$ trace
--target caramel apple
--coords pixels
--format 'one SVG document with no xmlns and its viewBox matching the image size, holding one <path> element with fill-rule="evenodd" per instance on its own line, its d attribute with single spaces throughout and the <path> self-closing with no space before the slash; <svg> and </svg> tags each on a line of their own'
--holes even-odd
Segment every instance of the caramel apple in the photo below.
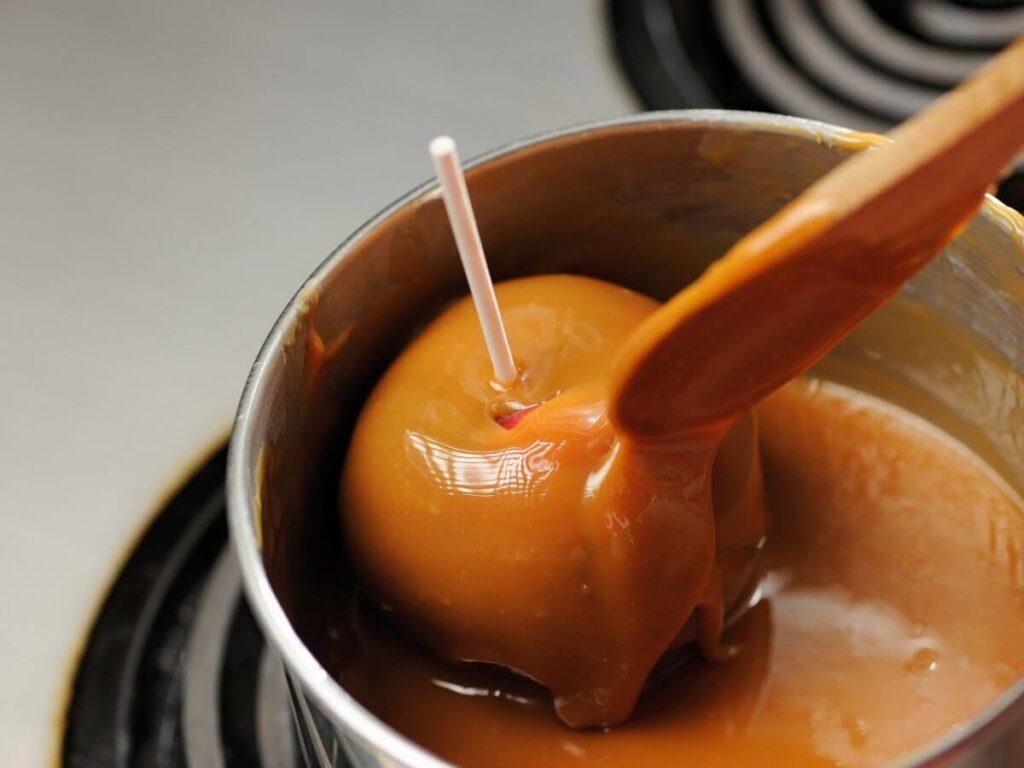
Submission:
<svg viewBox="0 0 1024 768">
<path fill-rule="evenodd" d="M 738 602 L 747 586 L 766 528 L 755 422 L 749 414 L 738 420 L 714 455 L 724 427 L 675 439 L 639 440 L 621 433 L 608 419 L 607 393 L 612 360 L 630 332 L 659 306 L 655 301 L 623 288 L 584 277 L 552 275 L 509 281 L 496 287 L 520 376 L 510 388 L 495 383 L 473 306 L 466 298 L 431 323 L 390 367 L 371 394 L 354 431 L 342 477 L 340 508 L 346 541 L 363 586 L 415 638 L 445 660 L 487 662 L 511 668 L 550 689 L 559 718 L 575 727 L 612 725 L 629 717 L 650 671 L 670 647 L 697 636 L 706 654 L 717 655 L 724 606 Z"/>
</svg>

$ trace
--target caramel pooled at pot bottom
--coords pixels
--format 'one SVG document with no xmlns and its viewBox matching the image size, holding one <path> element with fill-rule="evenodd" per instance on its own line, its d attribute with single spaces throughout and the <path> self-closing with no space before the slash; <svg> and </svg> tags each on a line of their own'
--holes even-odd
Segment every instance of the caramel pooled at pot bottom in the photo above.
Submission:
<svg viewBox="0 0 1024 768">
<path fill-rule="evenodd" d="M 364 407 L 351 442 L 342 479 L 341 512 L 346 540 L 362 584 L 412 635 L 444 659 L 492 662 L 517 670 L 551 690 L 559 717 L 573 726 L 614 724 L 628 718 L 650 671 L 674 641 L 699 635 L 705 648 L 714 652 L 722 622 L 723 602 L 734 601 L 743 589 L 766 528 L 753 417 L 743 417 L 723 443 L 711 477 L 711 463 L 723 426 L 682 440 L 638 442 L 621 438 L 605 416 L 609 365 L 628 334 L 659 305 L 617 285 L 580 277 L 549 275 L 498 284 L 497 293 L 522 379 L 508 393 L 490 381 L 490 366 L 473 307 L 467 298 L 445 312 L 414 340 L 384 375 Z M 516 408 L 541 403 L 510 431 L 494 419 Z"/>
<path fill-rule="evenodd" d="M 340 627 L 337 637 L 356 640 L 332 670 L 349 693 L 401 733 L 453 764 L 493 768 L 584 765 L 725 768 L 875 767 L 899 760 L 972 720 L 1024 672 L 1024 509 L 979 460 L 949 438 L 901 410 L 843 387 L 804 380 L 788 385 L 759 406 L 763 460 L 772 530 L 763 554 L 767 569 L 761 602 L 725 636 L 740 652 L 725 665 L 694 660 L 665 675 L 656 673 L 631 720 L 607 732 L 566 730 L 551 714 L 545 692 L 513 675 L 479 665 L 448 665 L 410 643 L 371 610 L 354 626 Z"/>
</svg>

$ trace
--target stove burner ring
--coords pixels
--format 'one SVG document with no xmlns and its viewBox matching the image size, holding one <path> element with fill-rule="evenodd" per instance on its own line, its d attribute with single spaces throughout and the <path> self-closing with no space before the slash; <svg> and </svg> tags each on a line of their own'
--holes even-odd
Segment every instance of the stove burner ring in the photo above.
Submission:
<svg viewBox="0 0 1024 768">
<path fill-rule="evenodd" d="M 1024 32 L 1024 0 L 738 0 L 609 0 L 610 19 L 618 57 L 643 104 L 650 109 L 709 107 L 786 113 L 880 133 L 913 114 L 983 65 L 994 53 Z M 1014 191 L 1008 201 L 1021 208 L 1024 198 Z"/>
<path fill-rule="evenodd" d="M 611 0 L 611 14 L 620 57 L 645 102 L 652 108 L 695 107 L 757 108 L 785 112 L 862 129 L 880 130 L 904 119 L 983 65 L 992 54 L 1024 32 L 1024 2 L 955 3 L 945 0 Z"/>
<path fill-rule="evenodd" d="M 222 665 L 229 663 L 226 656 L 241 593 L 240 574 L 232 552 L 225 550 L 219 557 L 206 584 L 193 625 L 184 660 L 182 722 L 186 760 L 189 766 L 223 766 L 221 735 L 221 709 L 218 705 L 222 682 Z M 263 646 L 255 679 L 255 713 L 257 750 L 263 765 L 285 768 L 295 765 L 294 735 L 290 719 L 286 677 L 280 660 L 269 647 Z"/>
<path fill-rule="evenodd" d="M 230 768 L 234 767 L 295 768 L 304 764 L 320 764 L 307 759 L 319 755 L 318 746 L 296 738 L 283 666 L 265 643 L 241 593 L 240 579 L 232 552 L 228 551 L 223 486 L 225 455 L 222 449 L 186 483 L 154 520 L 135 547 L 107 595 L 82 653 L 66 715 L 61 764 L 69 768 L 175 767 Z"/>
</svg>

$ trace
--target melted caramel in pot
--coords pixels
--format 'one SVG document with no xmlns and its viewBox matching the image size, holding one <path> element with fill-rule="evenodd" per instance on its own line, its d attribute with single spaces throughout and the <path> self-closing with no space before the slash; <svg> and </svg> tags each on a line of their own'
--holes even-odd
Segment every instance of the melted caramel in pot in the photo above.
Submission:
<svg viewBox="0 0 1024 768">
<path fill-rule="evenodd" d="M 760 405 L 761 445 L 771 526 L 759 603 L 725 637 L 739 652 L 725 664 L 697 658 L 655 671 L 630 722 L 609 730 L 570 730 L 553 717 L 545 690 L 515 675 L 484 665 L 450 665 L 404 638 L 378 611 L 362 606 L 338 635 L 358 640 L 334 671 L 349 693 L 402 733 L 455 764 L 489 766 L 558 765 L 733 766 L 878 766 L 902 757 L 965 725 L 1024 672 L 1024 513 L 1017 497 L 965 448 L 907 412 L 838 385 L 798 379 Z"/>
</svg>

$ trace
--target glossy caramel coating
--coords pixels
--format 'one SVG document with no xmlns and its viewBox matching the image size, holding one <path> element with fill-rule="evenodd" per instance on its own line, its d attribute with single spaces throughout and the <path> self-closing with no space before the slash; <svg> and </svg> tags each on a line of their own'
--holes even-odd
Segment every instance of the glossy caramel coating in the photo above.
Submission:
<svg viewBox="0 0 1024 768">
<path fill-rule="evenodd" d="M 629 718 L 648 674 L 669 647 L 696 632 L 708 653 L 716 654 L 724 604 L 741 594 L 766 529 L 753 418 L 742 418 L 714 458 L 727 424 L 673 441 L 640 441 L 622 437 L 608 420 L 606 400 L 610 363 L 630 332 L 659 306 L 650 299 L 610 284 L 582 277 L 550 275 L 498 284 L 497 292 L 521 377 L 510 391 L 491 382 L 489 362 L 471 302 L 461 300 L 428 326 L 391 366 L 367 401 L 352 438 L 342 479 L 341 511 L 346 541 L 363 584 L 414 636 L 444 659 L 489 662 L 512 668 L 551 690 L 559 717 L 573 726 L 612 725 Z M 525 406 L 541 404 L 509 430 L 494 420 Z M 695 610 L 700 620 L 686 627 Z"/>
</svg>

